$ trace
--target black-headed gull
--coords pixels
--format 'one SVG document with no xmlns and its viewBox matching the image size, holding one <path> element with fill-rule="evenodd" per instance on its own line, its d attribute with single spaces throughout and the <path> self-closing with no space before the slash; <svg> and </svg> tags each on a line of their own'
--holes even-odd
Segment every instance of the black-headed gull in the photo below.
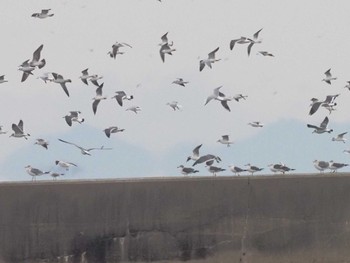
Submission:
<svg viewBox="0 0 350 263">
<path fill-rule="evenodd" d="M 313 163 L 314 167 L 322 173 L 327 169 L 329 169 L 329 162 L 324 161 L 314 160 Z"/>
<path fill-rule="evenodd" d="M 65 161 L 60 160 L 56 160 L 55 163 L 57 165 L 67 170 L 68 171 L 71 166 L 73 166 L 77 167 L 77 165 L 73 163 Z"/>
</svg>

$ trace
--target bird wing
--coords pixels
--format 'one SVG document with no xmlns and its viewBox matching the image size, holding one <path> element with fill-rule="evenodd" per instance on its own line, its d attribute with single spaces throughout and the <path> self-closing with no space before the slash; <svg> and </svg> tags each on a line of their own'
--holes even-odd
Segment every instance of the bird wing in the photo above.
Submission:
<svg viewBox="0 0 350 263">
<path fill-rule="evenodd" d="M 193 149 L 193 155 L 195 156 L 199 156 L 199 149 L 201 148 L 202 144 L 199 145 Z"/>
<path fill-rule="evenodd" d="M 325 77 L 331 77 L 331 75 L 330 70 L 332 69 L 328 69 L 324 74 L 327 76 Z"/>
<path fill-rule="evenodd" d="M 314 125 L 308 124 L 307 123 L 307 127 L 310 128 L 319 129 L 319 127 Z"/>
<path fill-rule="evenodd" d="M 200 60 L 199 65 L 200 65 L 199 70 L 202 71 L 205 66 L 205 62 L 202 60 Z"/>
<path fill-rule="evenodd" d="M 230 112 L 231 111 L 228 105 L 228 101 L 226 100 L 222 100 L 224 101 L 221 101 L 222 106 L 227 110 Z"/>
<path fill-rule="evenodd" d="M 87 149 L 87 151 L 96 150 L 112 150 L 112 148 L 106 148 L 103 146 L 99 147 L 101 148 L 91 148 Z"/>
<path fill-rule="evenodd" d="M 223 135 L 222 138 L 224 141 L 228 141 L 229 139 L 229 135 Z"/>
<path fill-rule="evenodd" d="M 102 82 L 101 86 L 100 84 L 96 90 L 96 95 L 98 96 L 102 96 L 102 90 L 104 82 L 103 84 Z"/>
<path fill-rule="evenodd" d="M 342 138 L 343 136 L 347 134 L 347 132 L 345 132 L 340 134 L 339 133 L 338 137 Z"/>
<path fill-rule="evenodd" d="M 123 98 L 122 100 L 123 96 L 124 95 L 119 94 L 115 96 L 113 97 L 115 97 L 117 101 L 120 106 L 123 106 Z"/>
<path fill-rule="evenodd" d="M 323 102 L 317 102 L 313 103 L 309 112 L 309 115 L 313 115 L 319 108 L 322 103 Z"/>
<path fill-rule="evenodd" d="M 168 40 L 167 36 L 168 32 L 164 34 L 161 38 L 161 40 L 164 42 L 162 43 L 167 43 L 168 41 Z"/>
<path fill-rule="evenodd" d="M 67 88 L 65 84 L 66 83 L 60 83 L 61 86 L 68 97 L 69 97 L 69 93 Z"/>
<path fill-rule="evenodd" d="M 43 48 L 43 44 L 41 45 L 35 50 L 33 54 L 33 60 L 32 58 L 33 63 L 35 61 L 39 61 L 40 59 L 40 55 L 41 51 Z"/>
<path fill-rule="evenodd" d="M 219 47 L 217 47 L 217 48 L 208 54 L 208 58 L 211 59 L 215 59 L 215 54 L 219 49 Z"/>
<path fill-rule="evenodd" d="M 251 50 L 251 49 L 254 44 L 254 42 L 251 42 L 248 46 L 247 50 L 248 54 L 249 57 Z"/>
<path fill-rule="evenodd" d="M 48 14 L 48 12 L 52 9 L 42 9 L 41 12 L 41 14 Z"/>
<path fill-rule="evenodd" d="M 95 115 L 97 111 L 97 107 L 100 101 L 101 100 L 95 100 L 92 105 L 92 108 Z"/>
<path fill-rule="evenodd" d="M 12 129 L 16 134 L 20 134 L 24 132 L 15 124 L 12 124 Z"/>
<path fill-rule="evenodd" d="M 88 75 L 88 68 L 87 68 L 83 70 L 82 73 L 84 75 Z"/>
<path fill-rule="evenodd" d="M 213 93 L 217 98 L 220 94 L 220 91 L 219 91 L 222 87 L 223 86 L 218 86 L 220 87 L 215 88 L 213 92 Z"/>
<path fill-rule="evenodd" d="M 321 128 L 326 128 L 328 124 L 329 120 L 327 116 L 325 118 L 320 125 Z"/>
<path fill-rule="evenodd" d="M 264 28 L 262 28 L 256 32 L 253 36 L 254 39 L 257 39 L 259 34 L 262 30 Z"/>
<path fill-rule="evenodd" d="M 24 82 L 28 77 L 31 73 L 27 72 L 23 72 L 21 82 Z"/>
<path fill-rule="evenodd" d="M 88 85 L 87 79 L 83 78 L 81 78 L 81 79 L 84 84 Z"/>
<path fill-rule="evenodd" d="M 80 149 L 84 149 L 82 147 L 74 143 L 70 142 L 60 139 L 57 139 L 60 141 L 64 143 L 70 144 Z"/>
<path fill-rule="evenodd" d="M 340 95 L 338 94 L 334 95 L 329 95 L 327 96 L 325 101 L 323 102 L 328 103 L 333 103 L 335 99 Z"/>
<path fill-rule="evenodd" d="M 21 119 L 18 124 L 18 128 L 21 129 L 22 133 L 23 131 L 23 125 L 24 127 L 23 122 Z"/>
<path fill-rule="evenodd" d="M 57 73 L 53 72 L 50 74 L 52 74 L 55 80 L 57 80 L 59 75 Z"/>
<path fill-rule="evenodd" d="M 111 130 L 112 129 L 108 128 L 104 130 L 105 133 L 108 138 L 110 138 Z"/>
<path fill-rule="evenodd" d="M 230 50 L 232 50 L 234 48 L 235 44 L 239 39 L 234 39 L 236 40 L 231 40 L 230 43 Z"/>
<path fill-rule="evenodd" d="M 72 116 L 71 115 L 67 115 L 64 117 L 66 122 L 69 126 L 72 126 Z"/>
</svg>

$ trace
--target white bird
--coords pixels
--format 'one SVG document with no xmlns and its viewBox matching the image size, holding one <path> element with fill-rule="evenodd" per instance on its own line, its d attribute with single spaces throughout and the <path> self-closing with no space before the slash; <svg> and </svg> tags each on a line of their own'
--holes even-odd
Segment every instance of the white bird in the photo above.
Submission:
<svg viewBox="0 0 350 263">
<path fill-rule="evenodd" d="M 229 135 L 223 135 L 221 139 L 217 140 L 217 142 L 219 142 L 223 144 L 226 144 L 228 148 L 229 146 L 231 146 L 229 145 L 234 143 L 234 142 L 229 140 Z"/>
<path fill-rule="evenodd" d="M 98 87 L 101 85 L 98 83 L 98 79 L 99 80 L 103 78 L 103 76 L 100 76 L 96 74 L 92 75 L 90 77 L 90 82 L 94 84 L 94 85 Z"/>
<path fill-rule="evenodd" d="M 349 165 L 344 163 L 340 163 L 334 162 L 332 159 L 329 163 L 329 168 L 332 172 L 336 172 L 337 170 L 347 166 Z"/>
<path fill-rule="evenodd" d="M 323 161 L 314 160 L 313 163 L 315 168 L 321 172 L 321 173 L 325 171 L 323 170 L 329 169 L 329 162 Z"/>
<path fill-rule="evenodd" d="M 232 97 L 226 97 L 226 95 L 224 93 L 220 92 L 220 89 L 223 87 L 221 86 L 219 87 L 214 89 L 212 94 L 209 96 L 208 96 L 206 101 L 205 104 L 206 106 L 212 99 L 220 101 L 221 105 L 227 110 L 230 111 L 230 109 L 228 105 L 228 101 L 230 101 L 234 98 Z"/>
<path fill-rule="evenodd" d="M 15 132 L 9 136 L 12 137 L 19 138 L 24 137 L 27 141 L 27 136 L 29 136 L 31 135 L 27 133 L 24 133 L 23 126 L 23 122 L 21 119 L 18 124 L 12 124 L 12 130 Z"/>
<path fill-rule="evenodd" d="M 277 164 L 269 164 L 268 166 L 272 172 L 277 173 L 275 172 L 280 172 L 284 174 L 286 173 L 284 172 L 294 171 L 295 169 L 287 167 L 287 166 L 281 163 Z"/>
<path fill-rule="evenodd" d="M 208 54 L 208 58 L 206 59 L 200 60 L 200 67 L 200 71 L 202 71 L 206 65 L 210 68 L 212 68 L 212 64 L 218 61 L 220 61 L 220 59 L 216 59 L 215 57 L 215 53 L 219 50 L 219 47 L 217 47 L 217 48 Z"/>
<path fill-rule="evenodd" d="M 65 118 L 66 123 L 70 126 L 72 126 L 72 122 L 78 122 L 80 125 L 83 121 L 84 123 L 84 118 L 79 118 L 79 114 L 81 114 L 81 112 L 79 111 L 71 111 L 70 110 L 69 115 L 64 116 L 63 118 Z"/>
<path fill-rule="evenodd" d="M 187 157 L 187 161 L 186 162 L 190 161 L 188 160 L 193 160 L 195 161 L 199 159 L 200 158 L 199 151 L 199 150 L 202 146 L 202 144 L 201 144 L 197 146 L 193 149 L 192 154 L 192 155 Z"/>
<path fill-rule="evenodd" d="M 314 98 L 311 99 L 312 103 L 310 104 L 311 108 L 310 107 L 309 115 L 313 115 L 319 108 L 321 106 L 322 106 L 328 109 L 328 110 L 331 109 L 335 110 L 332 108 L 338 104 L 334 102 L 335 100 L 340 94 L 335 94 L 337 95 L 328 95 L 324 101 L 319 101 L 318 99 Z"/>
<path fill-rule="evenodd" d="M 243 169 L 234 165 L 231 165 L 227 167 L 229 167 L 229 168 L 234 174 L 239 176 L 241 172 L 244 172 L 248 170 L 244 169 Z"/>
<path fill-rule="evenodd" d="M 264 126 L 264 124 L 258 121 L 253 121 L 255 122 L 251 122 L 247 124 L 253 127 L 259 127 L 257 128 L 262 127 Z"/>
<path fill-rule="evenodd" d="M 254 44 L 260 43 L 263 41 L 259 40 L 258 39 L 259 33 L 263 30 L 262 29 L 258 30 L 253 36 L 253 39 L 247 39 L 250 41 L 250 45 L 249 43 L 247 50 L 248 54 L 249 57 L 251 51 L 251 47 L 252 48 Z"/>
<path fill-rule="evenodd" d="M 44 72 L 41 76 L 37 77 L 37 79 L 41 79 L 42 80 L 46 83 L 48 82 L 46 81 L 53 81 L 53 78 L 49 78 L 51 77 L 49 76 L 53 74 L 50 72 Z"/>
<path fill-rule="evenodd" d="M 199 172 L 199 171 L 194 169 L 190 167 L 184 167 L 183 165 L 179 165 L 181 166 L 178 166 L 178 168 L 181 168 L 181 173 L 186 176 L 188 176 L 190 174 Z"/>
<path fill-rule="evenodd" d="M 140 110 L 141 112 L 141 108 L 138 106 L 133 106 L 129 107 L 125 110 L 127 111 L 131 111 L 137 114 Z"/>
<path fill-rule="evenodd" d="M 36 144 L 43 147 L 43 148 L 48 149 L 48 145 L 49 145 L 48 141 L 47 141 L 44 139 L 38 138 L 34 144 Z"/>
<path fill-rule="evenodd" d="M 321 80 L 324 81 L 329 84 L 331 84 L 331 81 L 338 79 L 336 77 L 332 77 L 332 75 L 330 71 L 332 70 L 330 69 L 328 69 L 324 74 L 327 76 L 323 79 Z"/>
<path fill-rule="evenodd" d="M 28 165 L 26 167 L 25 165 L 26 172 L 30 175 L 32 176 L 32 181 L 36 181 L 36 177 L 42 175 L 50 173 L 50 171 L 44 172 L 36 168 L 31 167 L 33 166 Z"/>
<path fill-rule="evenodd" d="M 344 143 L 345 143 L 347 139 L 343 137 L 348 133 L 346 132 L 343 133 L 339 134 L 335 137 L 332 138 L 332 141 L 337 141 L 341 142 L 340 141 Z"/>
<path fill-rule="evenodd" d="M 185 81 L 181 78 L 177 78 L 176 80 L 171 83 L 174 84 L 175 84 L 185 87 L 185 85 L 189 83 L 188 81 Z"/>
<path fill-rule="evenodd" d="M 256 172 L 262 171 L 264 168 L 260 168 L 256 166 L 252 165 L 249 163 L 244 166 L 248 166 L 248 168 L 246 170 L 252 174 L 252 175 Z"/>
<path fill-rule="evenodd" d="M 29 63 L 30 66 L 34 67 L 38 67 L 40 69 L 45 66 L 46 63 L 45 59 L 40 60 L 40 58 L 41 52 L 43 48 L 43 44 L 42 44 L 34 51 L 32 60 Z"/>
<path fill-rule="evenodd" d="M 77 165 L 73 163 L 65 161 L 57 160 L 56 159 L 55 164 L 58 165 L 63 168 L 67 170 L 68 171 L 71 166 L 73 166 L 77 167 Z"/>
<path fill-rule="evenodd" d="M 103 130 L 107 137 L 110 138 L 110 135 L 113 133 L 122 132 L 126 129 L 121 129 L 116 126 L 112 126 Z"/>
<path fill-rule="evenodd" d="M 221 90 L 222 86 L 220 86 L 214 89 L 212 94 L 209 96 L 208 96 L 206 101 L 205 104 L 206 105 L 212 100 L 217 98 L 218 97 L 220 93 L 220 88 Z"/>
<path fill-rule="evenodd" d="M 27 79 L 29 75 L 33 75 L 32 71 L 36 68 L 32 66 L 30 66 L 29 61 L 29 59 L 25 61 L 19 66 L 18 70 L 19 70 L 23 72 L 21 82 L 23 82 Z"/>
<path fill-rule="evenodd" d="M 165 54 L 172 55 L 172 52 L 176 51 L 176 49 L 170 47 L 168 43 L 163 45 L 162 45 L 159 52 L 160 54 L 161 60 L 162 58 L 163 64 L 165 61 Z"/>
<path fill-rule="evenodd" d="M 236 43 L 239 44 L 246 44 L 250 43 L 250 41 L 247 37 L 243 37 L 243 36 L 238 39 L 235 39 L 230 41 L 230 49 L 231 51 L 234 47 Z"/>
<path fill-rule="evenodd" d="M 30 16 L 37 18 L 43 19 L 45 18 L 54 16 L 54 14 L 49 14 L 49 11 L 52 9 L 42 9 L 40 13 L 34 13 Z"/>
<path fill-rule="evenodd" d="M 115 98 L 119 105 L 122 106 L 123 106 L 123 100 L 132 100 L 134 98 L 133 95 L 129 95 L 129 96 L 123 91 L 115 91 L 116 95 L 112 97 L 112 99 Z"/>
<path fill-rule="evenodd" d="M 173 102 L 169 102 L 165 105 L 169 105 L 174 111 L 179 110 L 181 110 L 182 107 L 183 106 L 177 103 L 179 102 L 175 101 L 171 101 Z"/>
<path fill-rule="evenodd" d="M 326 132 L 329 133 L 333 132 L 333 129 L 329 129 L 327 128 L 328 126 L 329 121 L 328 117 L 325 117 L 325 118 L 320 125 L 321 126 L 310 125 L 312 124 L 307 124 L 308 129 L 309 128 L 313 128 L 314 129 L 313 133 L 321 134 Z"/>
<path fill-rule="evenodd" d="M 3 83 L 8 82 L 8 81 L 4 79 L 5 75 L 1 75 L 0 78 L 0 84 Z"/>
<path fill-rule="evenodd" d="M 88 68 L 84 69 L 81 73 L 82 73 L 82 76 L 79 77 L 82 81 L 84 84 L 88 85 L 88 81 L 86 81 L 94 75 L 89 75 L 88 72 Z"/>
<path fill-rule="evenodd" d="M 67 87 L 66 88 L 66 83 L 71 82 L 73 82 L 69 79 L 64 79 L 63 76 L 53 72 L 54 73 L 50 73 L 53 75 L 54 79 L 53 78 L 52 82 L 60 84 L 67 96 L 69 97 L 69 93 Z"/>
<path fill-rule="evenodd" d="M 99 148 L 84 148 L 74 143 L 62 140 L 63 139 L 57 139 L 60 141 L 64 143 L 70 144 L 80 149 L 82 154 L 85 155 L 91 155 L 90 152 L 90 151 L 95 150 L 110 150 L 113 148 L 106 148 L 103 146 L 102 146 Z"/>
<path fill-rule="evenodd" d="M 168 41 L 168 37 L 167 36 L 168 32 L 166 33 L 161 37 L 162 43 L 158 44 L 161 46 L 166 45 L 164 44 L 168 44 L 170 46 L 174 45 L 173 44 L 173 42 L 169 43 Z"/>
<path fill-rule="evenodd" d="M 92 105 L 93 112 L 95 115 L 97 111 L 97 107 L 101 100 L 107 99 L 107 97 L 102 95 L 102 91 L 103 85 L 105 83 L 102 83 L 96 90 L 96 95 L 93 99 L 94 101 Z"/>
<path fill-rule="evenodd" d="M 213 174 L 213 176 L 215 176 L 216 177 L 218 172 L 221 172 L 227 170 L 219 167 L 213 166 L 211 164 L 207 164 L 209 165 L 206 165 L 209 172 Z"/>
<path fill-rule="evenodd" d="M 116 56 L 119 54 L 123 54 L 125 53 L 118 50 L 122 47 L 128 46 L 126 47 L 132 48 L 132 46 L 126 43 L 124 43 L 116 42 L 116 43 L 112 45 L 112 51 L 109 51 L 107 54 L 112 58 L 116 59 Z"/>
</svg>

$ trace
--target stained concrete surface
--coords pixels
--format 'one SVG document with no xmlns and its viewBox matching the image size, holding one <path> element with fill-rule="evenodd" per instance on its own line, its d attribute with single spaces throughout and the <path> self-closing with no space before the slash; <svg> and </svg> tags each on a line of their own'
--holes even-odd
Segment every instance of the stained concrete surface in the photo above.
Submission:
<svg viewBox="0 0 350 263">
<path fill-rule="evenodd" d="M 323 175 L 306 175 L 230 177 L 157 178 L 125 180 L 77 181 L 0 183 L 0 263 L 73 262 L 87 263 L 120 262 L 247 262 L 271 263 L 276 262 L 293 262 L 297 263 L 310 262 L 350 262 L 350 174 L 327 174 Z"/>
</svg>

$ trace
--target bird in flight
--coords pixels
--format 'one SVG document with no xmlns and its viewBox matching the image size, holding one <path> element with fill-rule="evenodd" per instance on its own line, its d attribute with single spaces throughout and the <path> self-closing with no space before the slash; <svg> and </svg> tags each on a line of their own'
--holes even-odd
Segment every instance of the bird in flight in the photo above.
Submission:
<svg viewBox="0 0 350 263">
<path fill-rule="evenodd" d="M 60 141 L 67 144 L 70 144 L 76 147 L 82 151 L 80 152 L 84 155 L 88 155 L 92 156 L 91 155 L 90 151 L 95 150 L 112 150 L 112 148 L 106 148 L 103 146 L 102 146 L 98 148 L 85 148 L 78 145 L 74 143 L 70 142 L 60 139 L 57 139 Z"/>
</svg>

